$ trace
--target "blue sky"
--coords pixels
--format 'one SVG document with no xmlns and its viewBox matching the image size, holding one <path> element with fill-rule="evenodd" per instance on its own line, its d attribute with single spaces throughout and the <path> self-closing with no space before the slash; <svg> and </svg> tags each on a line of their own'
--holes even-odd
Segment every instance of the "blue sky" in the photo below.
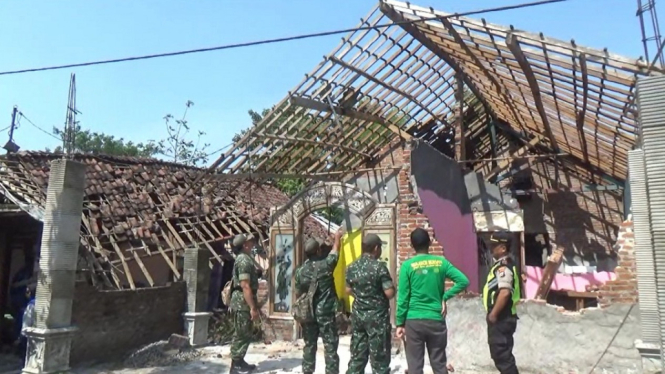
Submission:
<svg viewBox="0 0 665 374">
<path fill-rule="evenodd" d="M 163 116 L 168 113 L 180 116 L 188 99 L 195 103 L 188 116 L 191 125 L 206 132 L 211 151 L 228 144 L 235 133 L 250 125 L 248 110 L 270 107 L 284 96 L 339 43 L 341 35 L 306 40 L 200 54 L 54 71 L 0 76 L 0 129 L 10 124 L 12 107 L 16 105 L 34 123 L 48 130 L 64 123 L 70 73 L 75 73 L 77 81 L 77 107 L 83 113 L 78 118 L 82 127 L 137 141 L 165 138 Z M 4 71 L 205 47 L 353 27 L 378 3 L 374 0 L 232 0 L 167 0 L 126 0 L 104 1 L 94 0 L 26 1 L 0 1 L 0 71 Z M 484 15 L 489 22 L 507 25 L 565 40 L 574 39 L 580 45 L 602 48 L 631 57 L 643 55 L 635 0 L 571 0 L 565 3 Z M 518 3 L 522 0 L 412 0 L 414 4 L 434 7 L 443 11 L 458 12 Z M 15 141 L 24 149 L 42 149 L 58 145 L 56 140 L 23 121 L 15 136 Z M 0 143 L 4 143 L 9 136 L 2 133 Z"/>
</svg>

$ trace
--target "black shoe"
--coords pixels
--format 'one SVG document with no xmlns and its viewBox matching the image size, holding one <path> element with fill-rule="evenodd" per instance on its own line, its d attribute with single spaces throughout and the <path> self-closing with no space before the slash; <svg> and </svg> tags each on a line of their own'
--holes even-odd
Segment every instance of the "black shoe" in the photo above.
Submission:
<svg viewBox="0 0 665 374">
<path fill-rule="evenodd" d="M 242 360 L 232 360 L 230 371 L 230 374 L 245 374 L 250 372 L 256 369 L 256 365 L 251 365 L 247 363 L 246 363 L 243 358 Z"/>
<path fill-rule="evenodd" d="M 257 369 L 257 365 L 253 364 L 251 364 L 247 363 L 243 358 L 241 361 L 241 363 L 243 366 L 245 368 L 250 371 L 253 371 Z"/>
</svg>

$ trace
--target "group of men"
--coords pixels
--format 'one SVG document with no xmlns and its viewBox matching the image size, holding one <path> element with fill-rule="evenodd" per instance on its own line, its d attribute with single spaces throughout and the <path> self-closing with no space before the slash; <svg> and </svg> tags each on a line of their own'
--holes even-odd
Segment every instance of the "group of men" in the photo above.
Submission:
<svg viewBox="0 0 665 374">
<path fill-rule="evenodd" d="M 395 336 L 404 342 L 409 374 L 423 374 L 425 348 L 434 374 L 448 373 L 446 350 L 447 345 L 446 302 L 467 288 L 469 279 L 444 257 L 429 253 L 431 238 L 426 230 L 417 227 L 409 236 L 416 255 L 401 264 L 397 290 L 385 263 L 379 260 L 384 244 L 376 234 L 366 234 L 362 241 L 362 255 L 346 269 L 346 293 L 354 298 L 351 313 L 352 332 L 349 363 L 347 374 L 363 374 L 369 360 L 374 374 L 386 374 L 390 372 L 392 329 L 390 318 L 390 300 L 397 295 L 396 325 Z M 333 274 L 338 262 L 342 234 L 338 231 L 335 235 L 332 251 L 325 253 L 316 239 L 309 239 L 304 246 L 305 262 L 295 270 L 296 298 L 311 292 L 310 287 L 316 281 L 312 302 L 313 321 L 301 325 L 305 346 L 303 353 L 302 369 L 304 374 L 313 374 L 315 369 L 317 342 L 320 336 L 324 344 L 325 374 L 339 374 L 339 360 L 338 352 L 339 336 L 336 321 L 338 302 Z M 516 307 L 520 296 L 520 284 L 516 268 L 509 254 L 510 234 L 499 233 L 492 236 L 492 252 L 495 262 L 490 271 L 483 292 L 483 303 L 487 312 L 488 340 L 491 356 L 501 374 L 518 374 L 513 352 L 513 337 L 517 321 Z M 250 253 L 254 244 L 253 239 L 240 235 L 234 239 L 233 246 L 236 256 L 233 272 L 233 289 L 230 306 L 235 329 L 231 350 L 232 357 L 231 374 L 250 373 L 257 367 L 247 363 L 244 358 L 251 340 L 252 322 L 260 318 L 257 297 L 259 275 Z M 444 289 L 447 278 L 455 284 L 449 289 Z"/>
</svg>

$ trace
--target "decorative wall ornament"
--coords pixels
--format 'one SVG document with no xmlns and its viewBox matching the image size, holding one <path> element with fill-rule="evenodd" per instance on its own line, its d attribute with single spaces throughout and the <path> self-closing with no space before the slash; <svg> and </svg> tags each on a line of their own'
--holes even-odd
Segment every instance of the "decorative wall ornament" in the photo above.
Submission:
<svg viewBox="0 0 665 374">
<path fill-rule="evenodd" d="M 296 223 L 302 218 L 313 211 L 333 205 L 340 205 L 347 208 L 352 212 L 360 216 L 365 216 L 374 209 L 376 203 L 370 195 L 354 186 L 336 182 L 329 182 L 315 185 L 303 191 L 297 195 L 288 203 L 278 208 L 274 209 L 271 213 L 271 225 L 295 227 Z"/>
<path fill-rule="evenodd" d="M 377 207 L 366 220 L 365 222 L 367 226 L 392 226 L 394 221 L 394 211 L 393 207 Z"/>
</svg>

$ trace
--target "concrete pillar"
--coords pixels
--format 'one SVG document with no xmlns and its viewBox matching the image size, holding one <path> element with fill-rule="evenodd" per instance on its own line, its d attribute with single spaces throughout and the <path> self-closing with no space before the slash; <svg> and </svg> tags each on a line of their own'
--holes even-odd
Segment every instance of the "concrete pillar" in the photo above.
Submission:
<svg viewBox="0 0 665 374">
<path fill-rule="evenodd" d="M 26 363 L 22 373 L 58 373 L 68 371 L 72 337 L 76 330 L 71 324 L 71 316 L 78 254 L 81 219 L 85 180 L 85 165 L 71 160 L 59 159 L 51 163 L 45 210 L 38 280 L 35 303 L 36 317 L 36 326 L 27 330 L 28 341 Z"/>
<path fill-rule="evenodd" d="M 187 311 L 184 315 L 186 329 L 189 340 L 190 346 L 201 346 L 208 344 L 208 325 L 209 319 L 212 314 L 207 309 L 211 271 L 209 265 L 210 253 L 206 248 L 186 248 L 184 258 L 184 277 L 187 284 Z"/>
</svg>

